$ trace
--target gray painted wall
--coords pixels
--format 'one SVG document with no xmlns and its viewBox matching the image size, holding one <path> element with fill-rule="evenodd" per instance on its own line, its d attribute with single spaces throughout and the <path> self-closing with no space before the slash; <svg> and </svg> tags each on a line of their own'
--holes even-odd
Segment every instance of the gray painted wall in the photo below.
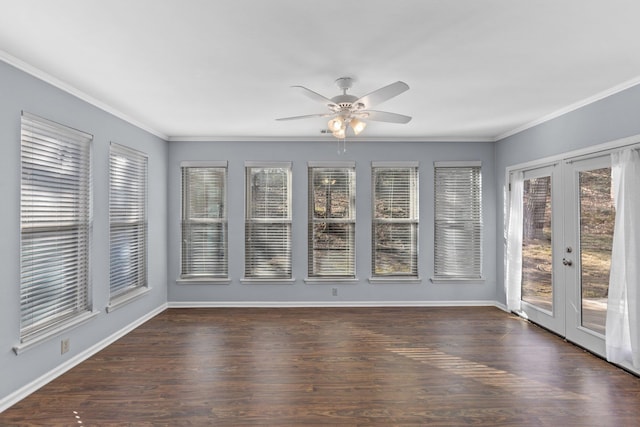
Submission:
<svg viewBox="0 0 640 427">
<path fill-rule="evenodd" d="M 169 285 L 168 300 L 170 304 L 197 305 L 234 303 L 291 304 L 364 304 L 463 301 L 481 302 L 494 301 L 496 284 L 495 239 L 496 202 L 494 172 L 494 143 L 478 142 L 465 143 L 445 142 L 377 142 L 347 141 L 347 152 L 341 155 L 337 154 L 337 141 L 328 135 L 327 142 L 171 142 L 169 149 L 168 221 L 169 225 L 168 264 Z M 429 280 L 433 273 L 433 161 L 482 160 L 483 184 L 484 250 L 483 272 L 485 279 L 484 283 L 433 284 Z M 175 280 L 179 277 L 181 192 L 180 162 L 192 160 L 227 160 L 229 164 L 229 268 L 232 284 L 177 284 Z M 244 163 L 248 161 L 293 161 L 293 214 L 292 235 L 294 284 L 241 284 L 244 250 Z M 359 280 L 355 283 L 321 284 L 305 284 L 304 280 L 307 274 L 307 161 L 356 161 L 356 275 Z M 369 284 L 371 265 L 371 161 L 418 160 L 420 164 L 420 200 L 419 271 L 422 281 L 418 284 L 382 283 Z M 338 296 L 333 297 L 330 290 L 338 287 Z"/>
<path fill-rule="evenodd" d="M 5 63 L 0 61 L 0 197 L 4 204 L 0 212 L 0 269 L 2 281 L 0 287 L 0 403 L 10 395 L 38 378 L 59 368 L 100 342 L 166 304 L 167 284 L 166 261 L 167 247 L 166 197 L 168 143 Z M 14 354 L 11 348 L 19 342 L 19 318 L 20 178 L 20 116 L 22 110 L 27 111 L 94 135 L 93 147 L 94 213 L 91 273 L 93 280 L 93 305 L 101 313 L 88 323 L 62 333 L 18 355 Z M 109 299 L 108 157 L 110 140 L 143 151 L 149 155 L 149 261 L 148 268 L 151 293 L 110 313 L 104 311 Z M 62 356 L 60 350 L 60 338 L 69 338 L 71 350 Z"/>
<path fill-rule="evenodd" d="M 495 153 L 497 209 L 496 264 L 497 276 L 496 301 L 505 304 L 504 279 L 504 218 L 505 172 L 507 167 L 531 161 L 550 157 L 631 136 L 640 134 L 640 85 L 630 88 L 502 140 L 496 143 Z"/>
</svg>

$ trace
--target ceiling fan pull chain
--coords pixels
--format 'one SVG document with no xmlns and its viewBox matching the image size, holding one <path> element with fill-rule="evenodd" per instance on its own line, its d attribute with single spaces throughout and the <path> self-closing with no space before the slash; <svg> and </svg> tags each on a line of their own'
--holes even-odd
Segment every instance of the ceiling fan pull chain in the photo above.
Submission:
<svg viewBox="0 0 640 427">
<path fill-rule="evenodd" d="M 346 136 L 345 138 L 339 139 L 337 139 L 337 154 L 340 155 L 346 154 L 347 150 L 346 149 Z M 342 143 L 342 148 L 341 145 L 341 141 Z"/>
</svg>

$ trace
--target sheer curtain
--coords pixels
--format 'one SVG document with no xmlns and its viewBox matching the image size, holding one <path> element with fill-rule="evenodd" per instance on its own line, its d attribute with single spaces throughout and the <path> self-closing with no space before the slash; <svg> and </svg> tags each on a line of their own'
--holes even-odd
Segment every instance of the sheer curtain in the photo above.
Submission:
<svg viewBox="0 0 640 427">
<path fill-rule="evenodd" d="M 613 194 L 616 212 L 611 264 L 606 325 L 606 354 L 609 361 L 617 363 L 630 363 L 636 368 L 640 368 L 639 286 L 640 242 L 640 192 L 640 152 L 634 148 L 612 153 L 612 180 Z"/>
<path fill-rule="evenodd" d="M 518 171 L 513 173 L 511 181 L 511 189 L 509 195 L 509 212 L 506 242 L 506 254 L 505 290 L 508 310 L 513 311 L 520 311 L 522 268 L 522 248 L 523 226 L 523 208 L 522 204 L 524 175 L 522 171 Z"/>
</svg>

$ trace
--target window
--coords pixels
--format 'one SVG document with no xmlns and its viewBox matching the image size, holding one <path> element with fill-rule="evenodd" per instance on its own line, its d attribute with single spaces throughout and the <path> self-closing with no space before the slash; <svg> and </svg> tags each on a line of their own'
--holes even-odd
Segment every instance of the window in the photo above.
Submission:
<svg viewBox="0 0 640 427">
<path fill-rule="evenodd" d="M 227 188 L 227 161 L 224 162 L 185 162 L 181 163 L 182 171 L 182 242 L 181 279 L 192 280 L 203 279 L 209 281 L 228 281 L 227 220 L 226 192 Z"/>
<path fill-rule="evenodd" d="M 291 162 L 253 163 L 248 161 L 245 165 L 246 177 L 245 227 L 245 268 L 244 275 L 245 279 L 292 279 L 291 254 Z"/>
<path fill-rule="evenodd" d="M 20 293 L 20 335 L 21 343 L 38 341 L 42 337 L 87 318 L 91 314 L 89 265 L 91 228 L 91 135 L 23 112 L 21 123 L 21 234 L 20 261 L 21 274 Z"/>
<path fill-rule="evenodd" d="M 481 179 L 481 162 L 435 162 L 435 254 L 434 279 L 452 279 L 456 280 L 465 279 L 481 279 L 482 269 L 482 202 Z"/>
<path fill-rule="evenodd" d="M 111 143 L 110 150 L 109 181 L 110 261 L 110 299 L 112 304 L 123 297 L 130 297 L 134 291 L 147 287 L 147 178 L 148 160 L 145 154 L 115 143 Z"/>
<path fill-rule="evenodd" d="M 317 163 L 309 163 L 308 174 L 309 191 L 308 196 L 309 201 L 308 250 L 308 277 L 313 278 L 355 278 L 355 163 L 351 162 L 325 164 Z"/>
<path fill-rule="evenodd" d="M 372 217 L 372 278 L 390 278 L 395 277 L 418 278 L 418 162 L 373 162 L 372 167 L 373 212 Z"/>
</svg>

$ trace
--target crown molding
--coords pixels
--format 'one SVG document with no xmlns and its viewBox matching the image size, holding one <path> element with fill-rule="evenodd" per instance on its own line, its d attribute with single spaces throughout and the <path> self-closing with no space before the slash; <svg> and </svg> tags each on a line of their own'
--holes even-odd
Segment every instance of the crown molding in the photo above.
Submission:
<svg viewBox="0 0 640 427">
<path fill-rule="evenodd" d="M 509 131 L 495 137 L 494 141 L 499 142 L 509 137 L 564 115 L 601 100 L 608 97 L 616 94 L 640 84 L 640 76 L 627 81 L 589 97 L 577 102 L 562 108 L 540 118 L 515 128 Z"/>
<path fill-rule="evenodd" d="M 107 104 L 85 93 L 65 82 L 25 62 L 11 55 L 4 51 L 0 50 L 0 60 L 69 94 L 135 126 L 166 141 L 168 140 L 168 136 L 136 120 Z"/>
<path fill-rule="evenodd" d="M 283 136 L 279 137 L 275 136 L 170 136 L 167 141 L 174 142 L 316 142 L 329 143 L 341 141 L 329 135 L 324 137 L 294 136 Z M 495 142 L 494 137 L 454 137 L 456 136 L 436 137 L 428 136 L 422 137 L 403 137 L 347 137 L 345 142 L 349 143 L 372 142 L 386 142 L 390 143 L 397 142 L 414 142 L 418 143 L 431 142 Z"/>
</svg>

